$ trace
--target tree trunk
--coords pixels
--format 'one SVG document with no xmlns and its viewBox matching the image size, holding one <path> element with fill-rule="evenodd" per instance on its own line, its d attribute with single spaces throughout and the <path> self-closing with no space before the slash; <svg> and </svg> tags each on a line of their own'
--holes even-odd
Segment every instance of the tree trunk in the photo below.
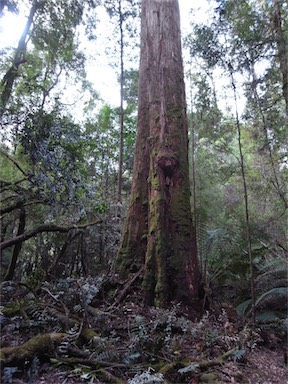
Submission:
<svg viewBox="0 0 288 384">
<path fill-rule="evenodd" d="M 41 4 L 38 4 L 38 1 L 34 1 L 29 14 L 25 27 L 18 44 L 13 61 L 11 66 L 5 74 L 0 84 L 1 85 L 0 104 L 0 119 L 5 111 L 6 107 L 11 95 L 14 83 L 18 75 L 20 65 L 26 62 L 26 52 L 27 44 L 29 37 L 29 32 L 35 16 L 35 14 L 40 6 L 44 6 L 45 2 L 44 0 Z"/>
<path fill-rule="evenodd" d="M 21 251 L 22 246 L 22 242 L 21 242 L 14 244 L 14 247 L 10 264 L 7 272 L 5 276 L 4 281 L 8 281 L 13 279 L 15 272 L 16 267 L 18 258 Z M 26 219 L 26 213 L 24 208 L 21 208 L 19 218 L 18 228 L 17 232 L 17 236 L 19 236 L 23 235 L 25 229 Z"/>
<path fill-rule="evenodd" d="M 250 216 L 248 200 L 248 191 L 246 179 L 246 172 L 245 168 L 242 141 L 242 134 L 239 117 L 236 87 L 236 83 L 234 79 L 233 70 L 231 64 L 229 68 L 234 97 L 235 107 L 236 123 L 238 138 L 238 145 L 240 158 L 240 162 L 242 181 L 244 199 L 245 207 L 245 220 L 247 248 L 247 252 L 249 257 L 250 273 L 250 284 L 252 304 L 252 320 L 254 325 L 256 322 L 255 301 L 256 303 L 255 288 L 255 281 L 254 266 L 252 250 L 252 243 L 250 225 Z"/>
<path fill-rule="evenodd" d="M 124 124 L 124 108 L 123 104 L 124 100 L 124 45 L 123 22 L 123 17 L 121 4 L 121 0 L 119 0 L 118 5 L 119 18 L 120 40 L 120 132 L 119 141 L 120 139 L 119 148 L 119 158 L 118 169 L 117 192 L 117 201 L 121 203 L 122 197 L 122 183 L 123 161 L 123 146 Z"/>
<path fill-rule="evenodd" d="M 285 19 L 282 13 L 281 9 L 283 6 L 283 2 L 279 0 L 274 0 L 273 15 L 273 22 L 274 32 L 276 40 L 278 53 L 278 57 L 280 66 L 280 70 L 282 75 L 282 84 L 283 96 L 285 101 L 286 109 L 286 115 L 288 118 L 288 49 L 287 28 L 285 32 Z"/>
<path fill-rule="evenodd" d="M 179 9 L 177 0 L 143 0 L 141 22 L 141 48 L 138 113 L 138 123 L 131 198 L 120 250 L 118 256 L 118 268 L 121 276 L 126 278 L 129 273 L 137 271 L 145 264 L 143 283 L 144 299 L 147 304 L 166 306 L 173 300 L 185 302 L 191 305 L 193 301 L 198 299 L 199 274 L 196 249 L 196 242 L 191 213 L 188 162 L 188 132 L 181 46 Z"/>
</svg>

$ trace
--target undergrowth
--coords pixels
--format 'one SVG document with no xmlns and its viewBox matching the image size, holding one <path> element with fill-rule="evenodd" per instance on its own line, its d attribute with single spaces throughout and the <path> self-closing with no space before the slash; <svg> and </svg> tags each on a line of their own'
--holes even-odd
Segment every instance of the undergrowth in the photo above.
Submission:
<svg viewBox="0 0 288 384">
<path fill-rule="evenodd" d="M 250 325 L 242 318 L 227 312 L 224 308 L 204 313 L 199 319 L 190 319 L 188 309 L 177 303 L 166 309 L 144 306 L 138 299 L 138 290 L 128 294 L 124 302 L 116 305 L 112 295 L 110 300 L 101 298 L 106 281 L 104 277 L 94 278 L 90 277 L 85 279 L 62 279 L 52 283 L 43 283 L 38 292 L 30 292 L 27 287 L 4 283 L 2 291 L 3 313 L 2 343 L 12 345 L 20 344 L 40 333 L 60 334 L 64 332 L 64 336 L 53 352 L 48 354 L 51 366 L 66 370 L 77 380 L 93 383 L 106 382 L 113 382 L 136 384 L 142 383 L 179 382 L 191 382 L 192 378 L 200 377 L 208 363 L 214 360 L 216 367 L 224 358 L 237 364 L 242 362 L 247 352 L 256 350 L 263 342 L 260 329 Z M 3 365 L 2 382 L 9 383 L 15 375 L 19 377 L 37 376 L 41 374 L 43 358 L 35 352 L 22 366 L 11 362 Z"/>
</svg>

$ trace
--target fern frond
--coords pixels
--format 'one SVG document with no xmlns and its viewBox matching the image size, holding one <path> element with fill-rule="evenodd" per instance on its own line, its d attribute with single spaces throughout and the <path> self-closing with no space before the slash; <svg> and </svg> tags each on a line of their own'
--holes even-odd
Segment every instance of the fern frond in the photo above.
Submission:
<svg viewBox="0 0 288 384">
<path fill-rule="evenodd" d="M 123 362 L 126 364 L 131 364 L 133 361 L 133 363 L 142 356 L 141 355 L 139 352 L 135 352 L 128 355 L 125 355 L 123 358 Z"/>
<path fill-rule="evenodd" d="M 251 307 L 252 301 L 252 299 L 249 299 L 245 301 L 244 302 L 239 304 L 236 308 L 236 310 L 239 316 L 244 316 L 248 311 Z"/>
<path fill-rule="evenodd" d="M 259 323 L 260 322 L 274 321 L 279 319 L 278 315 L 273 311 L 265 311 L 256 315 L 256 319 Z"/>
<path fill-rule="evenodd" d="M 15 374 L 18 370 L 18 368 L 16 367 L 5 367 L 3 370 L 3 374 L 1 378 L 2 382 L 6 384 L 7 383 L 12 383 L 14 372 Z"/>
<path fill-rule="evenodd" d="M 287 276 L 287 268 L 285 264 L 282 264 L 280 267 L 278 264 L 277 268 L 271 266 L 271 270 L 264 269 L 262 274 L 258 276 L 255 280 L 255 289 L 260 293 L 262 293 L 273 288 L 282 287 L 286 287 L 288 283 Z"/>
<path fill-rule="evenodd" d="M 277 305 L 277 302 L 282 303 L 283 300 L 287 302 L 288 296 L 288 288 L 286 287 L 281 287 L 279 288 L 274 288 L 268 291 L 263 294 L 256 300 L 255 304 L 256 308 L 263 308 L 276 303 Z"/>
<path fill-rule="evenodd" d="M 241 361 L 244 357 L 246 353 L 246 350 L 244 349 L 238 349 L 233 352 L 232 356 L 234 363 L 238 361 Z"/>
<path fill-rule="evenodd" d="M 93 356 L 93 358 L 98 361 L 105 361 L 114 362 L 119 360 L 119 354 L 117 351 L 113 350 L 106 350 L 108 351 L 103 351 L 99 353 L 96 354 L 94 351 Z"/>
</svg>

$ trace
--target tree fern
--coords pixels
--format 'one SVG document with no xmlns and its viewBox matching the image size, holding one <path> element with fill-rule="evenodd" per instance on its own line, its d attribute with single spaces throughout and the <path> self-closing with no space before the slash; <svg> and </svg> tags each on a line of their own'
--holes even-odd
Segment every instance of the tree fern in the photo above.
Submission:
<svg viewBox="0 0 288 384">
<path fill-rule="evenodd" d="M 287 276 L 288 264 L 287 260 L 281 257 L 276 257 L 271 261 L 260 268 L 259 271 L 260 273 L 258 277 L 256 278 L 255 283 L 256 292 L 260 295 L 266 292 L 271 289 L 275 288 L 286 287 L 288 286 Z"/>
<path fill-rule="evenodd" d="M 252 299 L 249 299 L 245 301 L 240 304 L 236 307 L 236 312 L 237 310 L 238 315 L 243 316 L 247 314 L 247 311 L 248 313 L 250 309 L 252 304 Z"/>
<path fill-rule="evenodd" d="M 209 277 L 210 280 L 228 280 L 230 274 L 235 281 L 235 273 L 239 274 L 239 264 L 245 264 L 245 261 L 242 256 L 242 227 L 236 223 L 228 228 L 222 227 L 211 229 L 206 220 L 199 217 L 197 221 L 197 244 L 199 256 L 199 260 L 201 267 L 203 276 L 205 281 Z"/>
<path fill-rule="evenodd" d="M 259 268 L 260 273 L 255 281 L 256 295 L 256 300 L 255 305 L 257 313 L 257 320 L 271 320 L 279 318 L 279 316 L 283 318 L 287 310 L 288 292 L 287 269 L 287 260 L 280 256 L 273 259 L 273 260 Z M 248 300 L 238 305 L 237 312 L 241 315 L 249 314 L 250 310 L 251 300 Z"/>
<path fill-rule="evenodd" d="M 288 294 L 288 288 L 286 287 L 280 287 L 278 288 L 274 288 L 262 294 L 256 301 L 255 306 L 259 308 L 267 307 L 268 306 L 276 303 L 277 306 L 278 302 L 281 305 L 283 301 L 284 305 L 286 301 L 287 304 Z M 281 308 L 282 307 L 278 308 L 281 309 Z"/>
<path fill-rule="evenodd" d="M 233 352 L 232 356 L 234 363 L 238 362 L 242 360 L 243 360 L 244 357 L 246 353 L 246 350 L 244 349 L 237 349 L 237 350 Z"/>
</svg>

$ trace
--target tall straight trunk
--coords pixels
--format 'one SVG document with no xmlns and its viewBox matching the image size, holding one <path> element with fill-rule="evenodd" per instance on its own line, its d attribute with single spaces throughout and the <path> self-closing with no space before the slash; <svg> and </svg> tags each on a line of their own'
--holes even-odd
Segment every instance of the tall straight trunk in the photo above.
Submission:
<svg viewBox="0 0 288 384">
<path fill-rule="evenodd" d="M 249 212 L 248 191 L 246 179 L 246 174 L 244 160 L 242 141 L 242 134 L 239 117 L 236 87 L 236 83 L 234 79 L 233 70 L 232 66 L 230 64 L 229 68 L 234 97 L 235 106 L 236 122 L 237 131 L 238 137 L 238 145 L 240 158 L 240 162 L 242 181 L 244 199 L 245 209 L 245 224 L 247 247 L 247 251 L 249 259 L 250 271 L 250 287 L 252 303 L 252 320 L 255 325 L 256 319 L 256 313 L 255 304 L 256 300 L 255 291 L 255 279 L 253 258 L 252 251 L 252 243 L 250 227 L 250 216 Z"/>
<path fill-rule="evenodd" d="M 123 22 L 123 17 L 121 4 L 121 0 L 119 0 L 118 7 L 119 17 L 120 39 L 120 132 L 119 155 L 118 171 L 117 190 L 117 199 L 120 203 L 122 199 L 122 181 L 123 159 L 123 146 L 124 124 L 124 105 L 123 107 L 124 99 L 124 45 Z"/>
<path fill-rule="evenodd" d="M 130 205 L 122 238 L 122 242 L 118 256 L 118 269 L 121 275 L 126 278 L 129 273 L 139 271 L 145 263 L 142 286 L 145 303 L 166 306 L 173 300 L 181 301 L 191 305 L 198 297 L 198 291 L 200 274 L 198 268 L 195 232 L 193 227 L 190 200 L 188 157 L 188 130 L 181 46 L 179 6 L 177 0 L 142 0 L 141 27 L 141 47 L 137 134 Z"/>
</svg>

